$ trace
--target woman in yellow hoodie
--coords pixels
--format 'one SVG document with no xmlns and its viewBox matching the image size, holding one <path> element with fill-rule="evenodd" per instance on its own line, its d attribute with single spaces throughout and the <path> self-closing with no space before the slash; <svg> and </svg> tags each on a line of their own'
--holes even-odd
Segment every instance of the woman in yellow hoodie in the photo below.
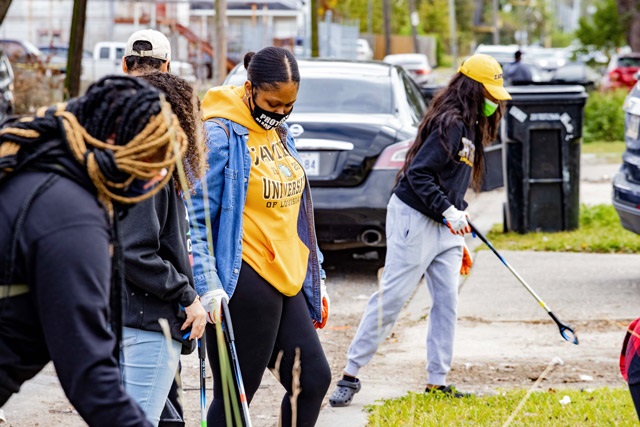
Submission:
<svg viewBox="0 0 640 427">
<path fill-rule="evenodd" d="M 268 47 L 256 53 L 250 52 L 243 58 L 248 78 L 243 86 L 223 86 L 210 89 L 201 103 L 209 149 L 209 169 L 206 176 L 206 192 L 198 188 L 194 201 L 192 228 L 195 285 L 212 322 L 219 320 L 220 300 L 228 298 L 235 334 L 235 342 L 248 402 L 258 389 L 266 367 L 277 370 L 276 376 L 287 391 L 281 403 L 281 426 L 290 426 L 295 418 L 297 426 L 314 426 L 331 378 L 330 370 L 315 328 L 323 327 L 328 317 L 329 300 L 324 289 L 324 272 L 321 267 L 322 256 L 317 247 L 310 190 L 293 140 L 285 123 L 296 101 L 300 78 L 296 60 L 290 52 L 282 48 Z M 225 418 L 215 328 L 209 325 L 207 329 L 207 350 L 214 377 L 214 399 L 208 413 L 208 425 L 225 425 Z M 208 249 L 206 220 L 210 220 L 214 256 Z M 300 372 L 293 373 L 297 358 L 301 366 Z"/>
</svg>

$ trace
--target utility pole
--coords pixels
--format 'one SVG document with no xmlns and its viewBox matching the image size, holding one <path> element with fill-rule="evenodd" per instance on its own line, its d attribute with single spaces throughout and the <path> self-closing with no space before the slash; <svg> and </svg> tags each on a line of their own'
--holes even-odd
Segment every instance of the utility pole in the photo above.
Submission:
<svg viewBox="0 0 640 427">
<path fill-rule="evenodd" d="M 227 4 L 226 0 L 215 0 L 215 25 L 216 29 L 215 40 L 215 49 L 214 53 L 216 58 L 214 72 L 214 84 L 221 84 L 227 73 L 227 36 L 226 32 L 227 20 L 226 14 L 227 8 Z"/>
<path fill-rule="evenodd" d="M 412 38 L 413 40 L 413 52 L 418 54 L 419 50 L 417 32 L 416 27 L 419 23 L 419 16 L 416 10 L 415 4 L 415 0 L 409 0 L 410 21 Z M 498 0 L 493 0 L 496 1 Z"/>
<path fill-rule="evenodd" d="M 64 95 L 65 99 L 75 97 L 79 95 L 80 81 L 82 66 L 81 62 L 82 58 L 84 33 L 85 33 L 86 12 L 87 0 L 75 0 L 74 4 L 71 27 L 69 42 L 69 52 L 68 56 L 64 88 Z"/>
<path fill-rule="evenodd" d="M 385 48 L 385 55 L 391 54 L 391 28 L 390 17 L 391 13 L 390 2 L 389 0 L 383 0 L 383 18 L 384 26 Z"/>
<path fill-rule="evenodd" d="M 311 0 L 311 53 L 311 57 L 315 58 L 319 57 L 319 45 L 318 22 L 318 0 Z"/>
</svg>

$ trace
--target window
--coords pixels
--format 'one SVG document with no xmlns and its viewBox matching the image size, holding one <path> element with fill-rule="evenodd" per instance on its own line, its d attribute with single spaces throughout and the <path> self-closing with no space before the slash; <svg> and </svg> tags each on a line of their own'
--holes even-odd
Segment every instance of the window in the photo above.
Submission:
<svg viewBox="0 0 640 427">
<path fill-rule="evenodd" d="M 99 51 L 99 58 L 102 59 L 108 59 L 109 57 L 109 51 L 110 51 L 109 47 L 101 47 Z"/>
<path fill-rule="evenodd" d="M 421 121 L 426 109 L 426 104 L 421 93 L 417 88 L 415 84 L 405 72 L 400 72 L 401 79 L 406 92 L 406 96 L 413 121 L 417 126 Z"/>
</svg>

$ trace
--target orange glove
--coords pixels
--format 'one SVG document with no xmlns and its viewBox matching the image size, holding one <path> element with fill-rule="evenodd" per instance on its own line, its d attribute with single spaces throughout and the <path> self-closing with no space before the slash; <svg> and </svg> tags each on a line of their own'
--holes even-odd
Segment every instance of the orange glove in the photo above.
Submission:
<svg viewBox="0 0 640 427">
<path fill-rule="evenodd" d="M 320 329 L 324 328 L 328 320 L 329 316 L 329 311 L 330 301 L 325 284 L 323 279 L 321 282 L 322 312 L 322 318 L 321 322 L 313 321 L 314 326 L 316 329 Z"/>
<path fill-rule="evenodd" d="M 468 275 L 473 264 L 473 261 L 466 244 L 463 243 L 463 251 L 462 262 L 460 270 L 460 274 L 463 275 Z"/>
</svg>

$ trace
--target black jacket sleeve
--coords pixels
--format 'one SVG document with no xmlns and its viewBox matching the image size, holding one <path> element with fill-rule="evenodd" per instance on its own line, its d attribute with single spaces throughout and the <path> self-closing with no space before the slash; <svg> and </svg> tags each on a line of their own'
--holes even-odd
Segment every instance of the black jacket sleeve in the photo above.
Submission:
<svg viewBox="0 0 640 427">
<path fill-rule="evenodd" d="M 464 130 L 463 122 L 458 122 L 447 132 L 447 138 L 444 142 L 437 132 L 431 132 L 417 153 L 406 173 L 407 180 L 414 193 L 420 197 L 425 206 L 429 207 L 434 213 L 441 214 L 453 204 L 448 199 L 439 178 L 440 174 L 454 161 L 455 153 L 459 146 Z"/>
<path fill-rule="evenodd" d="M 116 344 L 115 338 L 109 327 L 109 295 L 111 283 L 111 258 L 109 252 L 109 238 L 106 228 L 84 223 L 77 223 L 60 229 L 37 240 L 31 253 L 39 258 L 32 273 L 37 280 L 33 293 L 37 311 L 33 316 L 39 316 L 44 338 L 62 387 L 70 401 L 88 424 L 94 427 L 129 426 L 151 426 L 144 413 L 131 397 L 127 395 L 121 382 L 120 371 L 112 352 Z"/>
<path fill-rule="evenodd" d="M 176 224 L 167 222 L 169 215 L 175 214 L 170 203 L 183 203 L 178 197 L 173 187 L 173 179 L 167 185 L 152 198 L 142 202 L 130 208 L 126 216 L 120 223 L 120 237 L 124 251 L 125 265 L 125 277 L 127 282 L 166 301 L 176 301 L 185 307 L 191 305 L 196 298 L 197 294 L 186 275 L 179 272 L 170 260 L 164 258 L 160 255 L 161 235 L 169 233 L 179 239 L 187 239 L 180 235 L 180 230 L 167 230 Z M 174 250 L 181 250 L 177 244 Z"/>
</svg>

